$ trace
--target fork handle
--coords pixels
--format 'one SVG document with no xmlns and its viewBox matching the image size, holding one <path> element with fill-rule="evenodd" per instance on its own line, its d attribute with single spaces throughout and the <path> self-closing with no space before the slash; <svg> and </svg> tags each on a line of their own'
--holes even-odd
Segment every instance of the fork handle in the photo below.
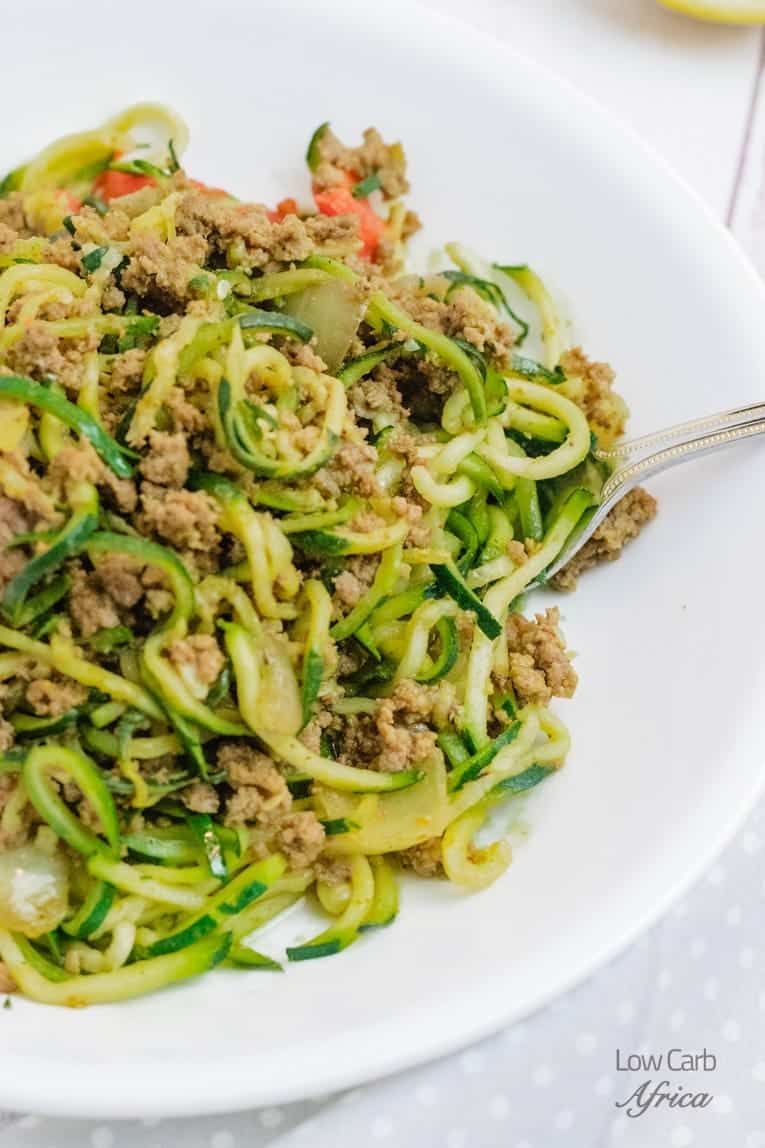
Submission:
<svg viewBox="0 0 765 1148">
<path fill-rule="evenodd" d="M 601 511 L 605 503 L 610 503 L 609 508 L 638 483 L 693 457 L 700 457 L 744 439 L 757 436 L 765 433 L 765 416 L 755 419 L 676 443 L 638 460 L 618 467 L 605 482 L 601 494 Z M 761 409 L 765 415 L 765 405 Z"/>
<path fill-rule="evenodd" d="M 765 403 L 761 402 L 691 420 L 633 439 L 620 442 L 609 448 L 598 448 L 595 453 L 598 458 L 616 463 L 655 447 L 664 446 L 679 446 L 686 443 L 696 441 L 703 432 L 715 432 L 744 426 L 765 418 Z"/>
</svg>

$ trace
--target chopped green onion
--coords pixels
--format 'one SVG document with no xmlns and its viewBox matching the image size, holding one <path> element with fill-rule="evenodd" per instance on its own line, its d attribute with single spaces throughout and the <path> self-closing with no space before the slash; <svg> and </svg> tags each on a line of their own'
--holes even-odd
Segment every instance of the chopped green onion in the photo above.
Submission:
<svg viewBox="0 0 765 1148">
<path fill-rule="evenodd" d="M 372 192 L 381 188 L 381 183 L 379 173 L 375 172 L 370 175 L 356 184 L 351 193 L 354 198 L 362 199 L 368 197 Z"/>
<path fill-rule="evenodd" d="M 99 246 L 92 250 L 82 257 L 81 262 L 84 269 L 88 272 L 94 272 L 100 267 L 103 259 L 109 249 L 107 246 Z"/>
</svg>

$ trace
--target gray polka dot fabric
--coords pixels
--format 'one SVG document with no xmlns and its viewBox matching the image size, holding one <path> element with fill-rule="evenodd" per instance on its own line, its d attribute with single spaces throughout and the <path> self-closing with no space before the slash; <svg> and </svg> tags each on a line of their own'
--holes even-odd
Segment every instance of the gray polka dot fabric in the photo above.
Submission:
<svg viewBox="0 0 765 1148">
<path fill-rule="evenodd" d="M 219 1117 L 161 1121 L 83 1122 L 0 1114 L 0 1148 L 206 1148 L 341 1148 L 381 1144 L 397 1148 L 726 1148 L 765 1148 L 765 805 L 763 801 L 725 853 L 683 901 L 622 956 L 552 1006 L 475 1047 L 430 1065 L 333 1097 L 315 1097 L 303 1103 Z"/>
</svg>

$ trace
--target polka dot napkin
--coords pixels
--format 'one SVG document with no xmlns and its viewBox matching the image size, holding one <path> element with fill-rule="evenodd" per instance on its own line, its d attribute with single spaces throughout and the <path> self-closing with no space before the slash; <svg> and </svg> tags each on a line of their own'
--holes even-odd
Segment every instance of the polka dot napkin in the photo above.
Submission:
<svg viewBox="0 0 765 1148">
<path fill-rule="evenodd" d="M 176 1148 L 346 1148 L 378 1145 L 399 1148 L 721 1148 L 765 1148 L 765 801 L 724 854 L 685 899 L 631 949 L 579 988 L 523 1023 L 459 1055 L 342 1095 L 228 1116 L 182 1120 L 92 1123 L 0 1114 L 0 1148 Z"/>
</svg>

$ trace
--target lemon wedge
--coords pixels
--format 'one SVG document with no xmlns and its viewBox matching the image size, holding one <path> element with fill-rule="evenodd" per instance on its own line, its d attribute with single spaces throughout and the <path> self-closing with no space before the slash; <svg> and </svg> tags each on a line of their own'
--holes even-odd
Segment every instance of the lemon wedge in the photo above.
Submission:
<svg viewBox="0 0 765 1148">
<path fill-rule="evenodd" d="M 765 23 L 765 0 L 658 0 L 667 8 L 705 20 L 721 23 Z"/>
</svg>

